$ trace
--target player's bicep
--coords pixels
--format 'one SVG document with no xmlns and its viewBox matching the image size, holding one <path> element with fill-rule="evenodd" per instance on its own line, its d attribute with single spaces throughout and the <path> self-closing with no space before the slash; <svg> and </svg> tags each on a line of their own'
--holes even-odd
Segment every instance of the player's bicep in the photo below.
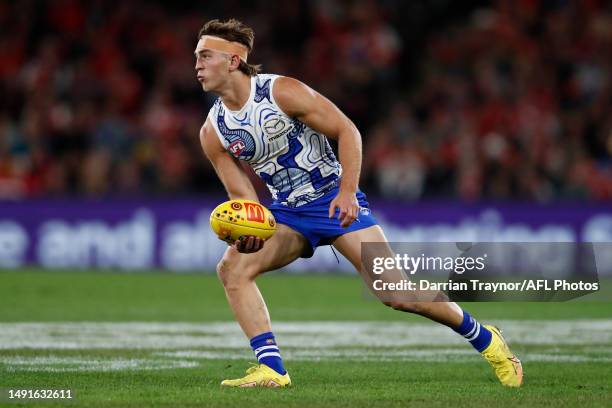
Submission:
<svg viewBox="0 0 612 408">
<path fill-rule="evenodd" d="M 352 126 L 352 122 L 338 109 L 336 105 L 318 93 L 314 99 L 311 108 L 298 117 L 300 121 L 312 129 L 333 139 L 336 139 L 343 127 Z"/>
<path fill-rule="evenodd" d="M 289 116 L 296 118 L 306 125 L 314 130 L 334 139 L 341 131 L 343 127 L 350 126 L 354 126 L 352 123 L 340 109 L 328 99 L 301 82 L 291 78 L 283 77 L 277 79 L 273 89 L 275 99 L 280 108 Z"/>
</svg>

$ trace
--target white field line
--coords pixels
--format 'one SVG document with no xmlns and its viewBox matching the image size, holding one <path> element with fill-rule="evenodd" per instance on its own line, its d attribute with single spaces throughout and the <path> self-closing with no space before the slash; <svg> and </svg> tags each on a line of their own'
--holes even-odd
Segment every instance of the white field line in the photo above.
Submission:
<svg viewBox="0 0 612 408">
<path fill-rule="evenodd" d="M 201 323 L 105 323 L 84 322 L 80 323 L 0 323 L 0 350 L 23 349 L 187 349 L 198 347 L 213 349 L 248 349 L 248 341 L 235 322 Z M 466 342 L 451 330 L 443 326 L 430 323 L 415 324 L 399 322 L 311 322 L 278 322 L 273 325 L 273 330 L 281 347 L 308 349 L 361 347 L 456 346 Z M 513 321 L 495 322 L 503 329 L 507 340 L 512 343 L 526 345 L 584 345 L 612 343 L 612 320 Z"/>
<path fill-rule="evenodd" d="M 45 350 L 138 349 L 151 350 L 150 355 L 137 358 L 69 356 L 30 356 L 0 355 L 0 371 L 71 372 L 175 369 L 199 367 L 199 360 L 219 359 L 228 360 L 253 360 L 248 342 L 235 323 L 0 323 L 0 349 L 7 350 L 32 349 Z M 477 361 L 480 357 L 466 342 L 449 329 L 435 324 L 422 324 L 366 322 L 283 322 L 274 324 L 274 330 L 285 358 L 292 361 L 328 361 L 332 360 L 456 362 Z M 563 321 L 507 321 L 499 322 L 511 343 L 525 345 L 549 345 L 545 352 L 527 353 L 520 356 L 523 362 L 553 362 L 568 363 L 595 362 L 612 363 L 612 320 L 567 320 Z M 584 345 L 585 352 L 565 351 L 563 345 Z"/>
<path fill-rule="evenodd" d="M 224 350 L 203 351 L 199 350 L 189 350 L 185 351 L 155 352 L 149 358 L 143 357 L 137 359 L 117 358 L 54 356 L 0 356 L 0 373 L 4 364 L 7 372 L 100 372 L 134 370 L 155 370 L 200 367 L 199 360 L 253 360 L 251 353 L 246 351 Z M 469 347 L 452 349 L 406 350 L 317 350 L 287 350 L 282 352 L 286 361 L 344 361 L 348 360 L 366 362 L 441 362 L 450 363 L 480 361 L 481 357 Z M 521 356 L 523 363 L 544 362 L 569 363 L 612 363 L 612 356 L 589 356 L 577 354 L 558 354 L 534 353 Z"/>
<path fill-rule="evenodd" d="M 145 358 L 137 359 L 113 358 L 94 358 L 55 356 L 40 357 L 34 356 L 11 356 L 7 357 L 0 357 L 0 364 L 7 364 L 7 371 L 34 371 L 57 372 L 94 371 L 99 372 L 133 370 L 153 370 L 197 367 L 199 364 L 193 361 L 162 359 L 149 359 Z"/>
<path fill-rule="evenodd" d="M 369 349 L 336 350 L 330 349 L 282 349 L 283 359 L 294 361 L 316 361 L 339 360 L 376 361 L 444 361 L 455 360 L 457 356 L 470 358 L 474 357 L 481 358 L 470 347 L 460 347 L 456 349 L 403 350 Z M 188 359 L 214 359 L 247 360 L 253 358 L 250 351 L 240 352 L 224 350 L 203 351 L 199 350 L 184 350 L 180 351 L 158 352 L 153 354 L 157 356 Z"/>
<path fill-rule="evenodd" d="M 366 361 L 395 361 L 418 362 L 461 362 L 478 361 L 483 358 L 469 346 L 452 349 L 402 350 L 374 350 L 370 349 L 366 350 L 281 350 L 283 358 L 289 361 L 318 361 L 341 360 Z M 215 350 L 216 351 L 186 350 L 184 351 L 158 352 L 153 355 L 165 357 L 201 360 L 221 359 L 226 360 L 248 360 L 253 358 L 251 352 L 242 352 Z M 612 362 L 612 355 L 604 356 L 588 356 L 579 354 L 539 353 L 520 355 L 522 362 L 566 362 L 570 363 L 589 362 Z"/>
</svg>

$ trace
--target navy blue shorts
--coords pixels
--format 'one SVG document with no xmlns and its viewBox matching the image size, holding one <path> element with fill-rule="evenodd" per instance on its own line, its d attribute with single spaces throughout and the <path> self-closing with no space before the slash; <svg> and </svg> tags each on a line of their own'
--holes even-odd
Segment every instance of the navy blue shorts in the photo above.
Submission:
<svg viewBox="0 0 612 408">
<path fill-rule="evenodd" d="M 346 228 L 341 227 L 338 218 L 339 208 L 333 218 L 329 218 L 329 206 L 340 190 L 336 187 L 321 197 L 312 202 L 295 208 L 291 208 L 280 203 L 273 203 L 269 208 L 278 223 L 286 225 L 303 235 L 309 243 L 309 249 L 300 257 L 307 258 L 312 256 L 316 247 L 323 245 L 329 245 L 333 239 L 344 234 L 377 225 L 377 221 L 371 213 L 365 194 L 360 191 L 357 192 L 356 197 L 361 208 L 357 218 L 351 225 Z"/>
</svg>

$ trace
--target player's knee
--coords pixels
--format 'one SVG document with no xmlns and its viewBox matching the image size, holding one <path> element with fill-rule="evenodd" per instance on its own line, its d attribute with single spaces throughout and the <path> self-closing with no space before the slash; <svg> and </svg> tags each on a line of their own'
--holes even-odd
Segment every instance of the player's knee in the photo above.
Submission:
<svg viewBox="0 0 612 408">
<path fill-rule="evenodd" d="M 224 257 L 217 265 L 216 269 L 218 277 L 222 284 L 226 288 L 233 287 L 239 284 L 239 274 L 235 264 L 231 259 Z"/>
<path fill-rule="evenodd" d="M 387 306 L 392 308 L 396 310 L 408 312 L 410 313 L 421 314 L 425 313 L 427 309 L 427 303 L 425 302 L 396 301 L 384 301 L 383 303 Z"/>
<path fill-rule="evenodd" d="M 235 279 L 237 272 L 232 266 L 230 262 L 224 258 L 217 265 L 216 269 L 217 275 L 219 279 L 223 285 L 225 287 L 232 283 Z"/>
<path fill-rule="evenodd" d="M 243 266 L 230 257 L 224 257 L 217 265 L 216 271 L 219 279 L 226 290 L 231 291 L 239 289 L 245 284 L 253 280 L 257 274 L 253 265 Z"/>
<path fill-rule="evenodd" d="M 401 310 L 401 302 L 395 301 L 383 301 L 383 304 L 388 307 L 392 308 L 396 310 Z"/>
</svg>

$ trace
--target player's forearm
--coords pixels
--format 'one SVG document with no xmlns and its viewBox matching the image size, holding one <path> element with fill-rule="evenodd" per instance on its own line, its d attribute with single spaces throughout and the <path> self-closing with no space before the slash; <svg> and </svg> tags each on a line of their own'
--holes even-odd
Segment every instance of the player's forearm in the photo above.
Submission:
<svg viewBox="0 0 612 408">
<path fill-rule="evenodd" d="M 338 144 L 339 160 L 343 170 L 340 186 L 340 190 L 354 193 L 358 190 L 362 159 L 362 141 L 359 132 L 351 122 L 351 126 L 346 128 L 338 137 Z"/>
<path fill-rule="evenodd" d="M 247 179 L 244 185 L 226 185 L 225 187 L 230 200 L 240 199 L 249 200 L 259 202 L 258 196 L 251 182 Z"/>
<path fill-rule="evenodd" d="M 246 173 L 241 169 L 240 165 L 237 161 L 228 159 L 226 156 L 216 156 L 211 161 L 218 177 L 222 183 L 227 193 L 230 200 L 241 199 L 259 201 L 256 191 L 251 181 Z"/>
</svg>

